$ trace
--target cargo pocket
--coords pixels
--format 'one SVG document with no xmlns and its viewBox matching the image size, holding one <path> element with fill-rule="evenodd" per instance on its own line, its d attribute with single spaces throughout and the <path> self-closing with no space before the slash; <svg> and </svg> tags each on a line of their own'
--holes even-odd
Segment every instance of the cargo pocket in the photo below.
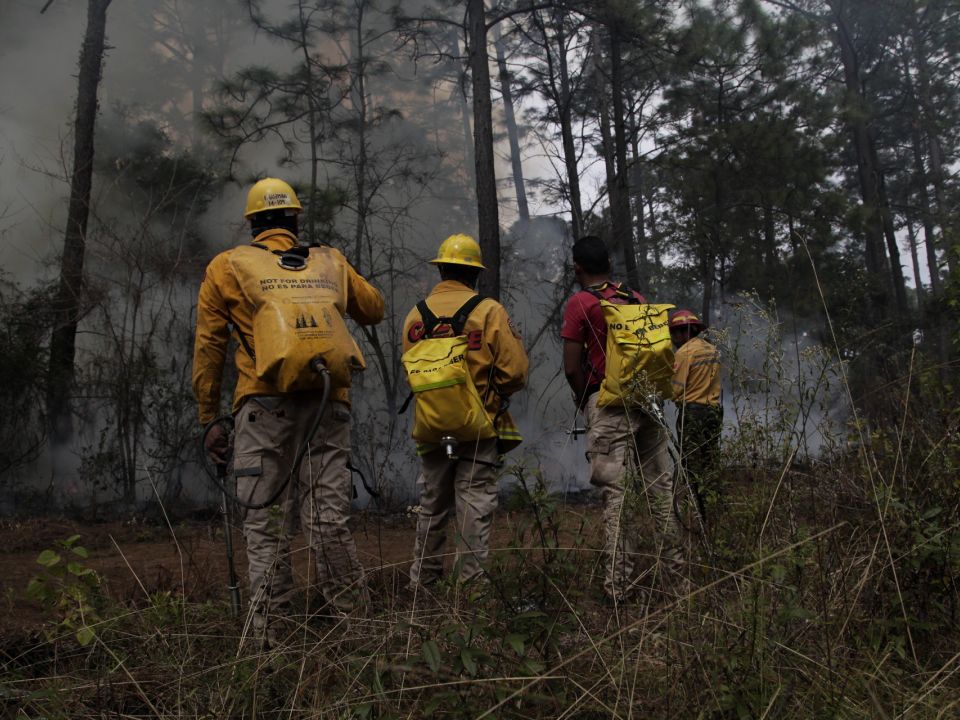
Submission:
<svg viewBox="0 0 960 720">
<path fill-rule="evenodd" d="M 592 434 L 588 436 L 588 443 L 586 452 L 588 457 L 591 461 L 598 455 L 605 455 L 609 453 L 610 447 L 610 442 L 609 438 L 598 436 Z"/>
<path fill-rule="evenodd" d="M 590 480 L 591 484 L 597 486 L 615 485 L 624 471 L 622 458 L 619 453 L 611 454 L 611 443 L 608 437 L 595 437 L 590 443 L 587 455 L 591 467 Z"/>
<path fill-rule="evenodd" d="M 262 456 L 258 454 L 239 454 L 234 457 L 233 464 L 233 473 L 236 479 L 237 487 L 237 496 L 243 502 L 252 504 L 260 501 L 255 495 L 266 495 L 262 487 L 261 481 L 263 473 L 262 468 Z"/>
</svg>

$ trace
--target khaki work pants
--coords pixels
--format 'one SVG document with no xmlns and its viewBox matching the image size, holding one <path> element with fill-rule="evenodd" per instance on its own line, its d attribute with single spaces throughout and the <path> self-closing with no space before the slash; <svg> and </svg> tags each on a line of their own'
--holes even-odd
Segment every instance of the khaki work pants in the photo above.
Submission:
<svg viewBox="0 0 960 720">
<path fill-rule="evenodd" d="M 294 590 L 289 543 L 299 521 L 316 561 L 317 583 L 329 607 L 349 612 L 364 595 L 363 572 L 347 522 L 352 498 L 352 480 L 346 466 L 350 450 L 350 411 L 344 403 L 329 401 L 321 423 L 303 459 L 299 471 L 271 508 L 245 511 L 243 530 L 247 546 L 253 628 L 258 631 L 268 627 L 271 621 L 288 615 Z M 304 393 L 275 397 L 249 398 L 236 414 L 234 464 L 239 498 L 251 504 L 266 501 L 289 475 L 297 453 L 315 419 L 320 395 Z"/>
<path fill-rule="evenodd" d="M 719 476 L 720 445 L 723 423 L 722 407 L 689 403 L 678 405 L 678 415 L 676 425 L 681 461 L 693 491 L 701 517 L 706 522 L 708 515 L 713 516 L 721 503 L 723 491 Z"/>
<path fill-rule="evenodd" d="M 439 580 L 443 574 L 446 527 L 454 508 L 457 520 L 457 553 L 455 567 L 459 568 L 460 581 L 468 581 L 483 575 L 483 563 L 487 560 L 493 515 L 498 503 L 498 472 L 496 468 L 470 462 L 474 458 L 493 463 L 498 459 L 496 438 L 480 441 L 470 446 L 462 445 L 458 452 L 462 459 L 450 461 L 441 449 L 421 456 L 421 473 L 417 482 L 420 493 L 420 509 L 418 514 L 413 563 L 410 570 L 411 585 L 429 585 Z"/>
<path fill-rule="evenodd" d="M 673 479 L 666 429 L 646 414 L 638 411 L 628 411 L 623 408 L 596 406 L 599 393 L 595 393 L 587 400 L 587 453 L 591 467 L 591 483 L 602 490 L 606 561 L 604 589 L 608 596 L 619 600 L 631 592 L 637 585 L 636 562 L 639 550 L 636 523 L 636 514 L 643 508 L 653 516 L 657 529 L 657 553 L 664 570 L 675 573 L 682 566 L 681 539 L 678 525 L 673 509 Z"/>
</svg>

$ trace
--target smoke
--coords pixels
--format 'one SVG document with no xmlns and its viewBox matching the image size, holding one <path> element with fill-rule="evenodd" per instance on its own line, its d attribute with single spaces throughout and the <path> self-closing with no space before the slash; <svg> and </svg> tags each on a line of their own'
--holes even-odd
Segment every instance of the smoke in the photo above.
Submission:
<svg viewBox="0 0 960 720">
<path fill-rule="evenodd" d="M 288 46 L 254 30 L 243 11 L 228 3 L 140 1 L 111 4 L 107 23 L 108 47 L 100 95 L 94 202 L 88 241 L 88 267 L 95 303 L 84 319 L 79 343 L 83 402 L 75 442 L 57 449 L 23 474 L 35 491 L 57 505 L 84 503 L 115 496 L 119 463 L 134 463 L 140 501 L 153 495 L 152 483 L 183 489 L 182 496 L 202 502 L 210 496 L 192 460 L 196 422 L 189 384 L 194 301 L 204 266 L 216 253 L 248 240 L 242 216 L 247 177 L 277 174 L 304 188 L 311 176 L 303 126 L 290 126 L 226 155 L 194 112 L 216 110 L 218 82 L 253 64 L 288 73 L 300 59 Z M 413 61 L 386 30 L 391 17 L 367 13 L 368 30 L 379 39 L 367 47 L 364 217 L 358 218 L 358 99 L 350 40 L 318 32 L 317 52 L 339 70 L 329 76 L 333 106 L 318 147 L 321 198 L 314 200 L 324 240 L 344 251 L 387 297 L 388 317 L 377 330 L 382 358 L 368 340 L 362 340 L 369 367 L 353 389 L 354 459 L 368 477 L 388 489 L 393 505 L 413 498 L 418 465 L 409 435 L 410 414 L 395 416 L 407 390 L 399 364 L 401 323 L 410 307 L 427 295 L 437 276 L 427 261 L 447 234 L 477 232 L 468 126 L 457 81 L 463 68 L 455 59 Z M 42 17 L 36 5 L 5 3 L 0 38 L 6 72 L 0 76 L 0 222 L 2 266 L 26 287 L 54 280 L 66 216 L 77 61 L 85 25 L 85 3 L 55 2 Z M 569 434 L 577 422 L 560 364 L 559 313 L 568 293 L 569 232 L 550 204 L 540 204 L 545 216 L 513 227 L 503 240 L 503 300 L 531 352 L 529 387 L 514 399 L 511 408 L 526 441 L 509 459 L 539 466 L 550 487 L 559 490 L 586 488 L 585 437 Z M 727 433 L 797 396 L 810 411 L 795 417 L 789 430 L 815 455 L 824 440 L 811 430 L 836 419 L 833 411 L 801 397 L 811 384 L 818 359 L 805 338 L 785 335 L 777 340 L 785 384 L 775 392 L 756 381 L 726 381 Z M 718 326 L 730 329 L 725 348 L 734 348 L 738 372 L 761 373 L 768 350 L 747 348 L 752 333 L 740 319 L 747 310 L 733 308 Z M 122 392 L 149 399 L 135 451 L 120 452 L 116 435 Z M 529 156 L 525 164 L 529 179 L 554 173 L 547 159 Z M 290 15 L 287 2 L 265 3 L 266 16 L 278 22 Z M 505 154 L 498 159 L 498 177 L 509 176 Z"/>
<path fill-rule="evenodd" d="M 83 3 L 56 3 L 47 15 L 40 16 L 38 7 L 22 3 L 4 3 L 4 21 L 0 26 L 0 44 L 5 72 L 0 74 L 0 177 L 0 230 L 5 236 L 0 248 L 0 265 L 14 278 L 30 281 L 50 276 L 43 263 L 55 249 L 56 235 L 51 229 L 65 220 L 64 187 L 58 178 L 63 175 L 63 154 L 71 148 L 68 138 L 76 89 L 75 73 L 81 38 L 75 28 L 83 26 Z"/>
<path fill-rule="evenodd" d="M 759 300 L 756 296 L 742 295 L 727 300 L 708 336 L 721 348 L 724 369 L 723 396 L 725 435 L 735 439 L 750 452 L 753 460 L 783 460 L 794 451 L 800 460 L 810 460 L 836 449 L 836 442 L 850 414 L 843 388 L 843 369 L 838 358 L 818 342 L 810 325 Z"/>
</svg>

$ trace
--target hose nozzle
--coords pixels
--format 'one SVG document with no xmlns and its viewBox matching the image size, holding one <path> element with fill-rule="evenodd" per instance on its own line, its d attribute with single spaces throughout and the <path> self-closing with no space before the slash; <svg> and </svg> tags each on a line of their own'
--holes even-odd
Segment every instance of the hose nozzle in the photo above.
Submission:
<svg viewBox="0 0 960 720">
<path fill-rule="evenodd" d="M 448 459 L 452 460 L 456 458 L 455 452 L 458 444 L 457 440 L 451 436 L 443 436 L 440 441 L 441 446 L 444 450 Z"/>
</svg>

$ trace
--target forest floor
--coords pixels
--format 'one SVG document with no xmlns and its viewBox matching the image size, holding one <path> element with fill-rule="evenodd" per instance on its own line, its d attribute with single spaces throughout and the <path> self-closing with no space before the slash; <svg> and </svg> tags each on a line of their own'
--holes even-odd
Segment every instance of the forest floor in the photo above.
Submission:
<svg viewBox="0 0 960 720">
<path fill-rule="evenodd" d="M 343 617 L 318 606 L 303 534 L 293 540 L 294 574 L 301 592 L 277 645 L 260 646 L 248 624 L 230 616 L 222 519 L 217 516 L 172 521 L 139 519 L 94 523 L 52 517 L 0 520 L 0 716 L 59 718 L 129 717 L 440 718 L 723 718 L 745 717 L 954 718 L 960 706 L 960 634 L 957 629 L 957 572 L 954 527 L 928 512 L 926 523 L 878 517 L 844 465 L 801 468 L 730 468 L 722 510 L 711 525 L 709 546 L 688 532 L 684 578 L 662 573 L 649 512 L 636 504 L 641 593 L 615 608 L 603 603 L 602 518 L 596 498 L 549 496 L 538 486 L 503 498 L 494 522 L 488 585 L 445 583 L 415 594 L 405 588 L 414 539 L 414 514 L 356 512 L 350 522 L 371 594 L 366 612 Z M 238 577 L 246 601 L 246 559 L 242 534 L 233 532 Z M 44 608 L 27 597 L 26 588 L 34 576 L 53 593 Z M 49 549 L 64 557 L 46 571 L 38 562 Z M 65 541 L 78 534 L 79 556 Z"/>
<path fill-rule="evenodd" d="M 191 602 L 227 601 L 227 566 L 222 517 L 214 516 L 202 520 L 194 519 L 175 521 L 171 524 L 138 518 L 93 523 L 61 517 L 38 517 L 0 521 L 0 575 L 0 638 L 32 636 L 51 618 L 50 613 L 26 596 L 27 583 L 41 570 L 36 561 L 39 553 L 74 535 L 80 535 L 78 543 L 90 552 L 85 565 L 98 573 L 109 596 L 120 604 L 133 604 L 156 592 L 181 594 Z M 415 515 L 402 513 L 380 514 L 357 512 L 351 518 L 350 525 L 362 565 L 370 574 L 406 576 L 413 552 Z M 523 513 L 501 511 L 495 521 L 491 546 L 494 553 L 504 548 L 514 534 Z M 302 589 L 306 582 L 309 558 L 305 536 L 298 532 L 292 543 L 295 582 Z M 600 543 L 599 507 L 579 506 L 566 519 L 572 529 L 583 523 L 596 531 L 593 541 Z M 244 537 L 236 520 L 233 534 L 235 563 L 242 593 L 246 596 L 247 563 Z"/>
</svg>

